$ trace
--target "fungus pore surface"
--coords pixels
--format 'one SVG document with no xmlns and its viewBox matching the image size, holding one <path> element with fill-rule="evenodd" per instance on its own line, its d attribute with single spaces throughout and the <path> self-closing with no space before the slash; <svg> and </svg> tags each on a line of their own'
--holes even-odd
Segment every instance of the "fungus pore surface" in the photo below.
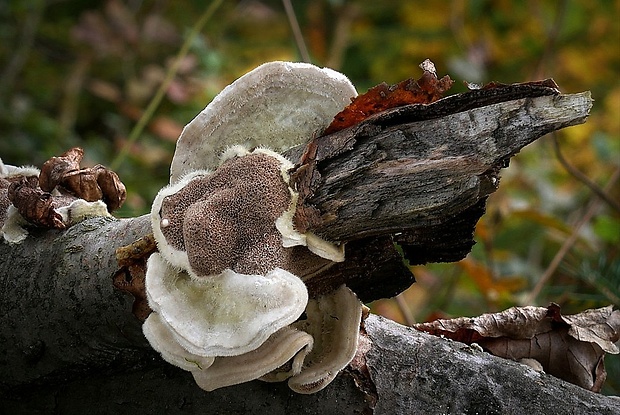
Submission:
<svg viewBox="0 0 620 415">
<path fill-rule="evenodd" d="M 197 276 L 217 275 L 225 269 L 231 269 L 237 272 L 263 274 L 276 267 L 284 267 L 290 255 L 278 241 L 281 237 L 275 226 L 276 219 L 290 207 L 291 193 L 280 172 L 281 161 L 265 153 L 254 153 L 228 160 L 212 174 L 201 172 L 190 175 L 177 184 L 163 190 L 154 203 L 153 226 L 161 253 L 171 264 L 186 269 Z"/>
</svg>

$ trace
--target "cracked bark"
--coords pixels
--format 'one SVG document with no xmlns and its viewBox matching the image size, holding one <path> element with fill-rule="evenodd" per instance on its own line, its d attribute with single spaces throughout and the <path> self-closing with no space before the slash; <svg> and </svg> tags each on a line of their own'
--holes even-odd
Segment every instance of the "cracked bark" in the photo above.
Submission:
<svg viewBox="0 0 620 415">
<path fill-rule="evenodd" d="M 256 381 L 207 393 L 195 386 L 190 374 L 165 363 L 151 349 L 141 333 L 140 321 L 132 315 L 133 297 L 114 288 L 114 277 L 119 270 L 114 251 L 150 233 L 149 219 L 145 216 L 125 220 L 90 219 L 66 230 L 34 230 L 21 246 L 0 245 L 0 401 L 0 413 L 265 413 L 375 413 L 379 414 L 420 413 L 585 413 L 620 414 L 619 400 L 592 393 L 515 363 L 472 350 L 468 346 L 411 330 L 374 315 L 365 322 L 368 347 L 360 347 L 359 357 L 328 388 L 314 395 L 296 395 L 287 386 Z M 588 94 L 530 97 L 490 104 L 408 122 L 400 118 L 408 109 L 400 109 L 326 138 L 333 151 L 317 154 L 314 167 L 322 179 L 305 195 L 303 208 L 310 212 L 307 227 L 330 239 L 348 241 L 348 262 L 308 283 L 315 294 L 346 281 L 365 301 L 394 294 L 413 282 L 390 250 L 395 240 L 404 246 L 410 259 L 417 263 L 452 260 L 469 252 L 474 224 L 483 213 L 486 196 L 496 189 L 499 168 L 524 146 L 547 132 L 584 121 L 591 103 Z M 287 154 L 298 160 L 305 150 L 298 147 Z"/>
</svg>

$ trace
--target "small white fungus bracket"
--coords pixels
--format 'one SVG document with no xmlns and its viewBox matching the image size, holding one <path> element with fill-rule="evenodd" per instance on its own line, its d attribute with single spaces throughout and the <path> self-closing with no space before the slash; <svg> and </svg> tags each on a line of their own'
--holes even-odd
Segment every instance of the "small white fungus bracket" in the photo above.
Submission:
<svg viewBox="0 0 620 415">
<path fill-rule="evenodd" d="M 350 362 L 356 351 L 362 304 L 345 285 L 330 294 L 310 300 L 303 279 L 345 259 L 343 246 L 328 242 L 311 233 L 299 233 L 293 224 L 298 195 L 290 185 L 289 171 L 294 165 L 277 152 L 305 142 L 323 131 L 357 93 L 344 74 L 302 63 L 271 62 L 257 68 L 224 89 L 184 130 L 178 141 L 171 168 L 170 184 L 158 193 L 151 209 L 151 223 L 159 251 L 149 257 L 146 276 L 147 299 L 153 311 L 144 324 L 144 335 L 166 361 L 192 372 L 197 384 L 206 391 L 251 380 L 280 381 L 289 379 L 289 386 L 298 393 L 312 393 L 322 389 Z"/>
<path fill-rule="evenodd" d="M 196 279 L 183 272 L 176 271 L 156 252 L 149 258 L 147 266 L 146 285 L 147 298 L 152 309 L 160 315 L 161 321 L 169 327 L 172 335 L 179 344 L 190 353 L 201 356 L 230 356 L 243 354 L 259 347 L 271 334 L 297 320 L 305 309 L 308 299 L 307 289 L 301 280 L 289 272 L 276 268 L 265 275 L 249 275 L 237 273 L 229 269 L 225 270 L 215 278 Z"/>
<path fill-rule="evenodd" d="M 2 225 L 0 228 L 0 234 L 5 242 L 9 244 L 19 244 L 27 238 L 28 234 L 26 227 L 28 223 L 13 205 L 9 205 L 4 213 L 4 217 L 1 221 Z"/>
<path fill-rule="evenodd" d="M 198 370 L 204 370 L 208 368 L 213 364 L 215 357 L 208 357 L 196 355 L 191 353 L 181 346 L 177 341 L 169 327 L 163 321 L 161 316 L 157 313 L 151 313 L 145 321 L 143 325 L 143 331 L 145 336 L 153 348 L 160 353 L 165 360 L 170 363 L 187 371 Z"/>
<path fill-rule="evenodd" d="M 289 327 L 285 327 L 272 335 L 258 348 L 245 354 L 237 356 L 216 358 L 214 364 L 206 370 L 193 370 L 192 373 L 198 386 L 207 391 L 211 391 L 218 388 L 258 379 L 291 361 L 290 375 L 297 374 L 302 370 L 303 361 L 308 352 L 312 348 L 313 342 L 312 336 L 302 331 Z"/>
<path fill-rule="evenodd" d="M 295 327 L 312 335 L 314 339 L 314 347 L 307 357 L 303 370 L 297 375 L 288 380 L 288 385 L 295 392 L 306 394 L 314 393 L 324 388 L 335 378 L 337 374 L 349 364 L 355 355 L 357 348 L 359 331 L 362 315 L 362 304 L 354 293 L 347 286 L 343 285 L 333 292 L 310 300 L 306 309 L 307 319 L 294 323 Z"/>
<path fill-rule="evenodd" d="M 76 199 L 68 205 L 55 209 L 62 217 L 65 224 L 71 226 L 89 218 L 98 217 L 112 217 L 108 210 L 107 205 L 101 200 L 90 202 L 83 199 Z"/>
</svg>

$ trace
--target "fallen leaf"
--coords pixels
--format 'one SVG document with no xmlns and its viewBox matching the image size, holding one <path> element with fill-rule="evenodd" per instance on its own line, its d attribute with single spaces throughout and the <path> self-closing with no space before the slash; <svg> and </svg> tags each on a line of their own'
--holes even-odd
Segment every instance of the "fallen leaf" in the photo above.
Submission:
<svg viewBox="0 0 620 415">
<path fill-rule="evenodd" d="M 152 311 L 149 306 L 146 296 L 145 286 L 146 264 L 146 260 L 142 261 L 136 261 L 132 265 L 125 266 L 115 273 L 113 280 L 113 284 L 116 289 L 129 293 L 135 298 L 132 306 L 132 314 L 141 321 L 144 321 Z"/>
<path fill-rule="evenodd" d="M 68 193 L 73 196 L 91 202 L 99 200 L 103 200 L 110 212 L 120 207 L 126 199 L 126 189 L 116 173 L 101 165 L 97 165 L 91 168 L 80 169 L 80 165 L 84 152 L 81 148 L 76 147 L 67 151 L 60 156 L 51 158 L 42 166 L 39 178 L 39 185 L 44 192 L 52 192 L 55 188 L 62 194 Z"/>
<path fill-rule="evenodd" d="M 55 210 L 58 206 L 54 203 L 56 199 L 49 193 L 44 191 L 38 187 L 38 181 L 36 177 L 25 177 L 17 181 L 11 183 L 8 189 L 8 199 L 12 203 L 22 216 L 26 220 L 31 223 L 49 228 L 64 229 L 65 225 L 60 214 Z"/>
<path fill-rule="evenodd" d="M 382 83 L 370 89 L 364 94 L 357 96 L 344 110 L 337 114 L 332 122 L 322 135 L 327 135 L 359 123 L 372 115 L 388 109 L 411 104 L 429 104 L 443 97 L 443 94 L 454 84 L 448 75 L 438 80 L 434 64 L 428 59 L 419 65 L 424 71 L 423 75 L 417 80 L 411 78 L 392 85 Z"/>
<path fill-rule="evenodd" d="M 101 190 L 103 195 L 102 199 L 107 206 L 109 211 L 113 211 L 122 206 L 126 198 L 126 189 L 117 174 L 113 171 L 108 169 L 100 165 L 98 165 L 93 168 L 96 173 L 97 183 Z"/>
<path fill-rule="evenodd" d="M 107 214 L 122 205 L 126 197 L 126 190 L 116 173 L 100 165 L 89 168 L 79 169 L 84 153 L 81 148 L 76 147 L 69 150 L 60 156 L 51 158 L 44 163 L 38 176 L 35 174 L 27 176 L 22 175 L 0 178 L 0 207 L 3 213 L 0 217 L 0 224 L 6 220 L 8 206 L 12 204 L 23 218 L 32 225 L 48 228 L 63 229 L 88 217 Z M 86 205 L 82 204 L 72 205 L 80 200 L 88 202 L 104 201 L 105 205 L 96 203 Z"/>
<path fill-rule="evenodd" d="M 473 318 L 464 317 L 448 320 L 441 320 L 413 325 L 416 329 L 469 344 L 476 343 L 485 350 L 497 356 L 515 360 L 534 359 L 538 361 L 547 373 L 592 391 L 599 392 L 606 377 L 604 362 L 605 353 L 618 354 L 619 350 L 615 344 L 620 338 L 620 311 L 614 311 L 612 306 L 589 310 L 570 316 L 562 316 L 558 304 L 552 304 L 547 307 L 514 307 L 499 313 L 486 314 Z"/>
<path fill-rule="evenodd" d="M 52 192 L 61 181 L 66 174 L 79 170 L 79 166 L 82 160 L 84 152 L 82 148 L 76 147 L 67 151 L 60 156 L 56 157 L 52 157 L 43 164 L 39 178 L 39 185 L 44 192 Z"/>
<path fill-rule="evenodd" d="M 69 172 L 65 175 L 62 178 L 61 184 L 63 188 L 75 196 L 90 202 L 103 199 L 103 193 L 97 182 L 97 173 L 92 169 L 83 169 L 78 171 Z"/>
</svg>

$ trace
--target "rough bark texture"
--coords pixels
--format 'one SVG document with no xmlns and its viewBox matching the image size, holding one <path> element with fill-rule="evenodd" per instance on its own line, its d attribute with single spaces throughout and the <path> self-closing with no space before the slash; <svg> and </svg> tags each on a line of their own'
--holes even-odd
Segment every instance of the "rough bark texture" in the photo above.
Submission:
<svg viewBox="0 0 620 415">
<path fill-rule="evenodd" d="M 148 345 L 142 334 L 140 323 L 131 313 L 132 297 L 113 288 L 112 278 L 118 267 L 114 249 L 132 242 L 150 231 L 148 216 L 138 218 L 119 221 L 101 218 L 85 221 L 64 231 L 51 230 L 44 232 L 33 231 L 22 245 L 0 245 L 0 365 L 3 374 L 0 383 L 4 386 L 16 386 L 42 382 L 57 383 L 71 378 L 74 374 L 97 370 L 108 370 L 126 365 L 125 359 L 141 356 Z"/>
<path fill-rule="evenodd" d="M 361 336 L 359 356 L 347 370 L 326 389 L 314 395 L 297 395 L 284 384 L 271 384 L 257 381 L 207 393 L 198 388 L 189 374 L 162 361 L 150 348 L 141 335 L 139 322 L 131 313 L 132 297 L 113 288 L 112 278 L 118 267 L 114 259 L 114 249 L 149 232 L 147 217 L 118 221 L 92 219 L 63 232 L 52 231 L 29 238 L 23 247 L 0 246 L 0 257 L 10 259 L 3 262 L 3 276 L 9 275 L 6 269 L 25 270 L 11 273 L 15 278 L 3 278 L 0 335 L 3 373 L 0 413 L 15 414 L 55 413 L 70 414 L 174 414 L 197 413 L 258 414 L 324 414 L 328 413 L 359 414 L 441 414 L 445 413 L 538 414 L 614 414 L 620 412 L 620 401 L 590 392 L 547 375 L 536 373 L 528 367 L 480 352 L 466 345 L 421 333 L 376 316 L 370 316 L 365 323 L 365 335 Z M 36 252 L 38 260 L 23 256 L 22 252 Z"/>
<path fill-rule="evenodd" d="M 388 322 L 381 317 L 366 322 L 367 330 L 374 341 L 373 348 L 367 353 L 367 360 L 373 380 L 380 398 L 374 413 L 389 414 L 620 414 L 620 399 L 598 395 L 555 378 L 535 371 L 529 367 L 509 360 L 498 358 L 461 343 L 424 335 L 409 328 Z M 398 362 L 398 370 L 394 370 L 394 362 Z"/>
<path fill-rule="evenodd" d="M 149 413 L 305 413 L 309 414 L 344 413 L 412 414 L 466 413 L 607 414 L 620 413 L 619 400 L 595 394 L 546 375 L 540 375 L 526 367 L 476 351 L 463 344 L 420 333 L 373 315 L 366 321 L 366 336 L 361 336 L 358 357 L 336 381 L 318 394 L 305 396 L 292 393 L 285 384 L 271 384 L 258 381 L 206 393 L 195 386 L 190 374 L 165 363 L 151 349 L 141 333 L 140 321 L 132 315 L 133 297 L 114 288 L 113 279 L 119 268 L 114 251 L 150 233 L 148 217 L 120 220 L 90 219 L 63 231 L 34 230 L 22 245 L 0 245 L 0 413 L 124 414 Z M 441 260 L 455 253 L 444 238 L 452 229 L 467 228 L 461 238 L 469 243 L 475 222 L 484 211 L 485 197 L 497 187 L 492 181 L 503 161 L 545 132 L 583 121 L 589 108 L 589 96 L 576 95 L 528 98 L 482 117 L 468 111 L 454 115 L 452 128 L 417 121 L 404 129 L 374 118 L 355 132 L 347 130 L 330 137 L 344 146 L 315 163 L 316 172 L 325 179 L 304 201 L 306 207 L 322 212 L 312 228 L 333 239 L 350 241 L 347 254 L 350 261 L 332 270 L 331 277 L 309 282 L 315 294 L 345 280 L 366 300 L 394 294 L 413 281 L 390 249 L 395 239 L 414 248 L 426 247 L 427 252 L 418 253 L 418 261 Z M 438 142 L 429 140 L 438 135 L 459 136 L 440 153 L 430 151 Z M 488 132 L 481 141 L 455 131 L 477 129 Z M 471 156 L 469 162 L 450 154 L 452 146 Z M 409 153 L 407 142 L 418 148 L 418 153 Z M 460 256 L 465 245 L 456 244 Z M 513 145 L 523 134 L 528 137 Z M 484 107 L 491 112 L 495 104 Z M 461 181 L 447 180 L 453 176 Z"/>
<path fill-rule="evenodd" d="M 495 191 L 499 184 L 498 174 L 500 169 L 507 166 L 509 159 L 527 145 L 548 132 L 584 122 L 592 103 L 588 93 L 569 95 L 548 95 L 507 101 L 460 111 L 442 100 L 427 106 L 406 106 L 380 113 L 353 127 L 315 140 L 317 148 L 310 157 L 315 164 L 303 163 L 294 178 L 306 204 L 319 211 L 322 216 L 315 221 L 297 222 L 300 227 L 310 229 L 331 240 L 351 240 L 366 236 L 399 232 L 405 229 L 416 229 L 444 223 L 475 204 L 482 198 Z M 429 108 L 444 106 L 440 111 L 441 116 L 427 114 Z M 304 194 L 309 186 L 311 194 Z"/>
<path fill-rule="evenodd" d="M 390 250 L 376 238 L 398 243 L 410 264 L 457 261 L 465 257 L 472 247 L 475 225 L 485 210 L 486 198 L 498 188 L 500 180 L 499 173 L 522 148 L 549 132 L 584 122 L 592 104 L 589 92 L 562 96 L 555 88 L 525 84 L 453 95 L 429 105 L 411 105 L 382 112 L 353 127 L 313 140 L 301 153 L 298 148 L 287 152 L 288 158 L 301 160 L 292 174 L 292 180 L 300 194 L 295 223 L 299 229 L 313 231 L 328 240 L 357 242 L 347 254 L 353 256 L 380 257 Z M 356 291 L 364 301 L 397 294 L 411 284 L 410 275 L 393 267 L 391 274 L 374 272 L 374 268 L 382 268 L 384 264 L 360 269 L 356 281 Z M 329 278 L 317 287 L 317 291 L 329 291 L 348 279 L 348 273 L 342 278 Z M 351 266 L 348 261 L 336 269 L 337 273 Z M 378 287 L 381 292 L 367 292 Z"/>
</svg>

